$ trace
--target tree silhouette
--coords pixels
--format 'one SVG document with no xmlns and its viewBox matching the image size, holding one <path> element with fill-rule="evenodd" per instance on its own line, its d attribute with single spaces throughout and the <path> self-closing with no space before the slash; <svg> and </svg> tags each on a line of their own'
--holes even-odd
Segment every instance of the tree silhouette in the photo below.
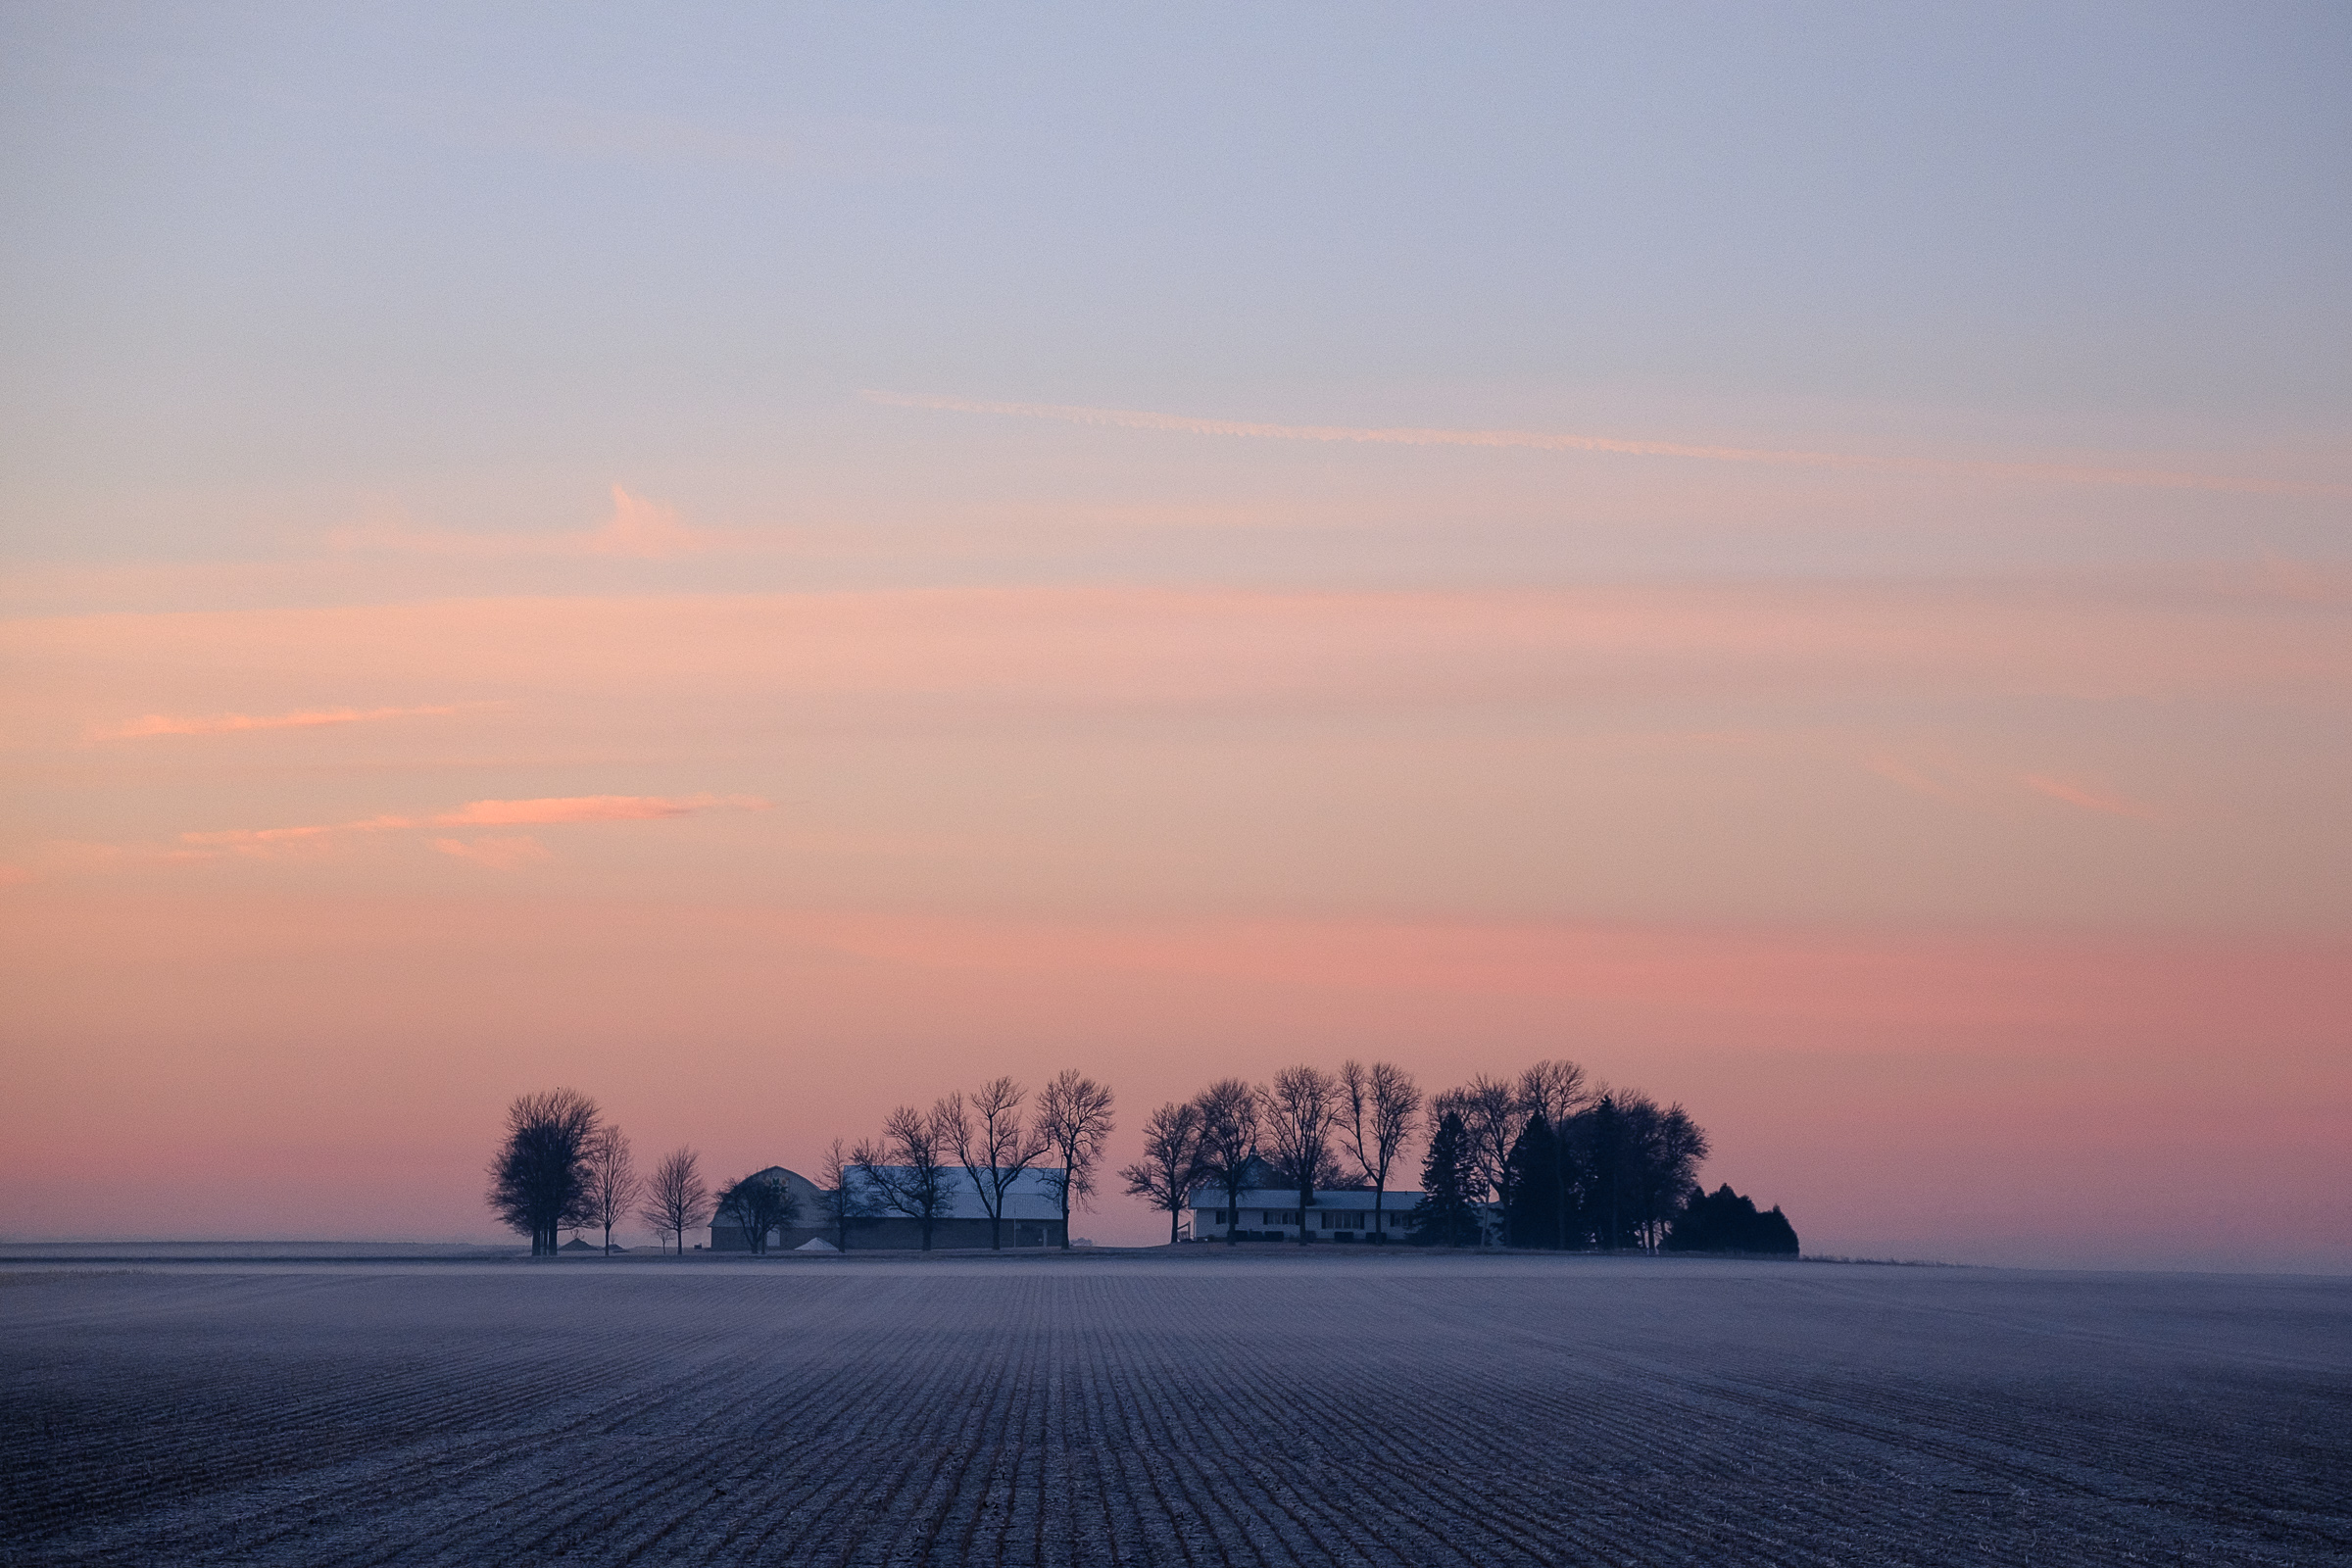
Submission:
<svg viewBox="0 0 2352 1568">
<path fill-rule="evenodd" d="M 1046 1152 L 1045 1140 L 1025 1123 L 1021 1108 L 1026 1091 L 1007 1075 L 992 1081 L 974 1093 L 968 1104 L 959 1091 L 949 1095 L 934 1111 L 934 1120 L 970 1179 L 990 1223 L 992 1250 L 1001 1250 L 1001 1228 L 1006 1197 L 1022 1173 Z"/>
<path fill-rule="evenodd" d="M 826 1222 L 835 1232 L 835 1245 L 840 1251 L 849 1250 L 849 1233 L 854 1220 L 871 1217 L 875 1211 L 875 1199 L 865 1184 L 858 1180 L 857 1152 L 846 1152 L 842 1141 L 836 1137 L 827 1149 L 820 1172 L 823 1211 Z"/>
<path fill-rule="evenodd" d="M 1329 1185 L 1335 1175 L 1330 1137 L 1338 1106 L 1339 1085 L 1330 1073 L 1310 1065 L 1298 1065 L 1278 1072 L 1270 1089 L 1258 1091 L 1264 1108 L 1265 1149 L 1275 1168 L 1298 1194 L 1299 1205 L 1298 1245 L 1305 1246 L 1309 1239 L 1306 1221 L 1317 1188 Z"/>
<path fill-rule="evenodd" d="M 604 1235 L 604 1256 L 612 1252 L 612 1232 L 615 1224 L 625 1218 L 642 1189 L 642 1180 L 635 1171 L 629 1141 L 619 1128 L 609 1124 L 600 1127 L 590 1138 L 584 1152 L 584 1212 L 589 1224 L 601 1227 Z"/>
<path fill-rule="evenodd" d="M 1226 1079 L 1210 1086 L 1195 1102 L 1200 1120 L 1200 1145 L 1202 1176 L 1223 1191 L 1227 1206 L 1226 1242 L 1229 1247 L 1238 1244 L 1239 1197 L 1258 1167 L 1257 1155 L 1261 1122 L 1257 1091 L 1241 1079 Z"/>
<path fill-rule="evenodd" d="M 953 1197 L 947 1160 L 955 1139 L 944 1101 L 927 1115 L 908 1105 L 896 1108 L 886 1118 L 882 1145 L 859 1145 L 852 1159 L 869 1194 L 882 1209 L 916 1221 L 922 1251 L 931 1250 L 937 1223 L 951 1211 Z"/>
<path fill-rule="evenodd" d="M 648 1183 L 641 1216 L 660 1233 L 674 1237 L 680 1258 L 685 1250 L 684 1231 L 702 1222 L 710 1212 L 710 1196 L 699 1169 L 699 1156 L 691 1148 L 679 1148 L 659 1161 Z"/>
<path fill-rule="evenodd" d="M 1662 1246 L 1666 1251 L 1726 1252 L 1795 1256 L 1800 1252 L 1797 1234 L 1778 1206 L 1760 1214 L 1751 1199 L 1739 1195 L 1726 1183 L 1713 1194 L 1694 1194 L 1674 1220 Z"/>
<path fill-rule="evenodd" d="M 1476 1163 L 1460 1111 L 1449 1109 L 1441 1114 L 1424 1158 L 1422 1176 L 1423 1197 L 1412 1212 L 1414 1242 L 1423 1245 L 1439 1245 L 1453 1248 L 1478 1242 L 1482 1229 L 1476 1206 Z"/>
<path fill-rule="evenodd" d="M 1512 1247 L 1557 1249 L 1562 1245 L 1563 1223 L 1559 1210 L 1561 1187 L 1560 1168 L 1564 1151 L 1548 1120 L 1540 1109 L 1531 1116 L 1512 1150 L 1507 1165 L 1503 1209 L 1505 1234 Z"/>
<path fill-rule="evenodd" d="M 556 1255 L 562 1229 L 587 1223 L 584 1155 L 601 1120 L 595 1102 L 568 1088 L 519 1096 L 509 1106 L 506 1138 L 490 1165 L 488 1202 L 503 1223 L 530 1239 L 532 1256 Z"/>
<path fill-rule="evenodd" d="M 1145 1199 L 1153 1208 L 1167 1211 L 1170 1218 L 1170 1245 L 1178 1242 L 1180 1217 L 1203 1176 L 1200 1137 L 1200 1111 L 1198 1102 L 1167 1102 L 1150 1114 L 1145 1125 L 1145 1158 L 1120 1170 L 1127 1195 Z"/>
<path fill-rule="evenodd" d="M 1071 1214 L 1076 1202 L 1094 1193 L 1094 1174 L 1114 1125 L 1112 1117 L 1114 1099 L 1111 1090 L 1073 1069 L 1066 1069 L 1049 1083 L 1039 1099 L 1038 1133 L 1061 1162 L 1058 1174 L 1051 1176 L 1059 1200 L 1062 1220 L 1061 1247 L 1069 1250 Z"/>
<path fill-rule="evenodd" d="M 1342 1102 L 1340 1128 L 1344 1145 L 1375 1196 L 1373 1240 L 1385 1242 L 1385 1187 L 1394 1162 L 1419 1122 L 1421 1093 L 1411 1076 L 1396 1064 L 1376 1061 L 1368 1069 L 1352 1058 L 1344 1063 L 1340 1075 Z"/>
<path fill-rule="evenodd" d="M 766 1251 L 769 1231 L 789 1229 L 797 1219 L 798 1201 L 783 1174 L 770 1169 L 746 1176 L 723 1190 L 717 1200 L 717 1213 L 742 1229 L 755 1255 L 763 1255 Z"/>
<path fill-rule="evenodd" d="M 1463 1125 L 1464 1178 L 1471 1200 L 1501 1200 L 1507 1179 L 1507 1160 L 1525 1117 L 1517 1086 L 1480 1075 L 1467 1086 L 1441 1094 L 1432 1109 L 1455 1114 Z"/>
</svg>

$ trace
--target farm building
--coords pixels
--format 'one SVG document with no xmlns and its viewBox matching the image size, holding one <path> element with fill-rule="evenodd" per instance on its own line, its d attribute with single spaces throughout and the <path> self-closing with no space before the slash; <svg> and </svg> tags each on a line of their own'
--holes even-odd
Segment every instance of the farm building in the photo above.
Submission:
<svg viewBox="0 0 2352 1568">
<path fill-rule="evenodd" d="M 1058 1187 L 1062 1172 L 1057 1167 L 1023 1171 L 1005 1192 L 1001 1236 L 1004 1249 L 1059 1248 L 1064 1237 Z M 992 1226 L 980 1195 L 967 1172 L 956 1166 L 942 1173 L 947 1203 L 932 1225 L 933 1250 L 989 1249 Z M 858 1182 L 858 1214 L 850 1221 L 847 1238 L 850 1249 L 918 1249 L 922 1244 L 920 1222 L 891 1206 L 873 1182 Z M 779 1166 L 765 1174 L 781 1174 L 795 1198 L 797 1210 L 793 1226 L 769 1233 L 768 1250 L 793 1250 L 813 1241 L 836 1242 L 836 1232 L 828 1220 L 827 1194 L 806 1178 Z M 743 1251 L 751 1249 L 741 1227 L 720 1214 L 712 1218 L 710 1249 L 715 1251 Z M 898 1167 L 877 1167 L 884 1180 L 904 1180 L 907 1173 Z"/>
<path fill-rule="evenodd" d="M 1297 1190 L 1244 1189 L 1238 1208 L 1228 1208 L 1223 1191 L 1205 1189 L 1193 1194 L 1192 1237 L 1196 1240 L 1226 1240 L 1229 1231 L 1244 1240 L 1298 1240 L 1302 1222 L 1310 1240 L 1403 1240 L 1409 1228 L 1407 1217 L 1422 1196 L 1418 1191 L 1389 1191 L 1380 1200 L 1377 1214 L 1374 1192 L 1347 1190 L 1316 1190 L 1313 1205 L 1301 1212 Z"/>
<path fill-rule="evenodd" d="M 826 1224 L 822 1190 L 801 1174 L 777 1165 L 753 1174 L 757 1177 L 782 1177 L 794 1200 L 795 1223 L 788 1227 L 768 1232 L 768 1250 L 789 1250 L 829 1234 Z M 752 1249 L 741 1225 L 722 1212 L 711 1216 L 710 1249 L 714 1251 L 748 1251 Z"/>
</svg>

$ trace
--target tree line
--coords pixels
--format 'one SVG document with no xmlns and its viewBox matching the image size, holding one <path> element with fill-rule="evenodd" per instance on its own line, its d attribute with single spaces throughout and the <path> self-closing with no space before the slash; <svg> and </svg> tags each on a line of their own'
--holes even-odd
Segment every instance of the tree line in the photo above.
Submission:
<svg viewBox="0 0 2352 1568">
<path fill-rule="evenodd" d="M 1231 1078 L 1211 1085 L 1191 1101 L 1162 1104 L 1146 1120 L 1146 1159 L 1121 1170 L 1127 1192 L 1169 1213 L 1172 1243 L 1194 1195 L 1205 1188 L 1220 1195 L 1227 1212 L 1238 1212 L 1244 1191 L 1273 1187 L 1297 1193 L 1302 1214 L 1316 1190 L 1362 1190 L 1374 1193 L 1374 1235 L 1385 1235 L 1386 1196 L 1402 1151 L 1421 1142 L 1420 1197 L 1407 1216 L 1411 1240 L 1440 1246 L 1497 1245 L 1554 1250 L 1659 1250 L 1699 1192 L 1695 1173 L 1710 1150 L 1705 1133 L 1680 1104 L 1662 1105 L 1641 1091 L 1598 1087 L 1580 1064 L 1563 1060 L 1539 1061 L 1512 1079 L 1479 1078 L 1426 1098 L 1410 1073 L 1394 1063 L 1347 1061 L 1336 1074 L 1308 1064 L 1287 1068 L 1261 1086 Z M 1739 1232 L 1736 1241 L 1778 1240 L 1778 1232 Z M 1741 1246 L 1722 1250 L 1782 1250 L 1781 1247 Z"/>
<path fill-rule="evenodd" d="M 904 1105 L 888 1113 L 880 1135 L 848 1148 L 836 1138 L 825 1152 L 819 1176 L 821 1216 L 804 1216 L 799 1196 L 773 1171 L 760 1170 L 711 1190 L 701 1173 L 699 1152 L 683 1147 L 664 1156 L 647 1176 L 636 1172 L 630 1142 L 590 1098 L 568 1089 L 522 1095 L 509 1106 L 506 1136 L 491 1165 L 488 1202 L 503 1223 L 530 1240 L 533 1256 L 556 1253 L 562 1232 L 602 1229 L 608 1254 L 612 1229 L 633 1212 L 683 1254 L 686 1232 L 716 1217 L 743 1229 L 753 1252 L 765 1252 L 767 1235 L 818 1217 L 846 1251 L 851 1229 L 862 1221 L 899 1215 L 916 1222 L 922 1250 L 930 1250 L 937 1225 L 952 1212 L 957 1169 L 966 1174 L 990 1224 L 992 1247 L 1001 1248 L 1008 1199 L 1028 1171 L 1039 1170 L 1059 1207 L 1066 1250 L 1070 1215 L 1096 1191 L 1096 1175 L 1114 1125 L 1112 1091 L 1072 1068 L 1050 1081 L 1030 1110 L 1026 1088 L 1005 1076 L 968 1094 L 954 1091 L 925 1110 Z"/>
<path fill-rule="evenodd" d="M 1302 1215 L 1320 1189 L 1372 1192 L 1375 1236 L 1386 1237 L 1387 1200 L 1410 1148 L 1420 1146 L 1419 1197 L 1406 1217 L 1411 1241 L 1427 1245 L 1615 1250 L 1737 1250 L 1795 1253 L 1796 1235 L 1777 1208 L 1763 1215 L 1728 1188 L 1709 1198 L 1695 1180 L 1709 1141 L 1686 1110 L 1636 1090 L 1603 1088 L 1574 1061 L 1542 1060 L 1510 1079 L 1485 1077 L 1427 1096 L 1402 1066 L 1348 1060 L 1335 1073 L 1309 1063 L 1284 1068 L 1262 1085 L 1232 1077 L 1152 1110 L 1145 1121 L 1143 1157 L 1115 1172 L 1125 1192 L 1169 1214 L 1171 1244 L 1199 1194 L 1214 1192 L 1237 1221 L 1243 1193 L 1273 1188 L 1296 1194 Z M 686 1232 L 715 1216 L 740 1227 L 757 1253 L 770 1232 L 818 1223 L 845 1251 L 858 1224 L 891 1216 L 911 1221 L 926 1251 L 966 1177 L 1000 1249 L 1008 1200 L 1028 1171 L 1041 1171 L 1059 1207 L 1065 1249 L 1072 1211 L 1090 1199 L 1115 1122 L 1112 1091 L 1071 1068 L 1034 1097 L 1009 1076 L 887 1114 L 876 1137 L 827 1147 L 818 1177 L 820 1213 L 809 1216 L 780 1175 L 760 1171 L 710 1190 L 692 1149 L 675 1150 L 640 1178 L 625 1138 L 587 1098 L 567 1089 L 519 1097 L 509 1109 L 507 1137 L 491 1166 L 491 1207 L 540 1254 L 554 1252 L 562 1230 L 602 1229 L 609 1251 L 612 1227 L 634 1212 L 683 1255 Z"/>
</svg>

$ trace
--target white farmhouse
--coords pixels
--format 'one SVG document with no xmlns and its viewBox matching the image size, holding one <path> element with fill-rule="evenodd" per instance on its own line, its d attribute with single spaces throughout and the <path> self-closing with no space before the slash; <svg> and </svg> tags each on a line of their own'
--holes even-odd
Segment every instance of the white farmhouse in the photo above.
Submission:
<svg viewBox="0 0 2352 1568">
<path fill-rule="evenodd" d="M 1370 1191 L 1316 1190 L 1312 1206 L 1301 1211 L 1297 1190 L 1244 1189 L 1237 1207 L 1228 1208 L 1222 1190 L 1200 1189 L 1192 1198 L 1192 1238 L 1197 1241 L 1225 1240 L 1229 1234 L 1244 1240 L 1298 1240 L 1302 1226 L 1310 1241 L 1404 1241 L 1409 1230 L 1408 1214 L 1422 1198 L 1421 1192 L 1389 1190 L 1375 1207 L 1376 1195 Z"/>
</svg>

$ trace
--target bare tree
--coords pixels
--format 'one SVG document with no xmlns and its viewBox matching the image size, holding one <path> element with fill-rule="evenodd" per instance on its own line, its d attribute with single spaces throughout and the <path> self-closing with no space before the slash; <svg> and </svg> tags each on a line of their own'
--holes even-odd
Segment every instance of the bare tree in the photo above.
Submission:
<svg viewBox="0 0 2352 1568">
<path fill-rule="evenodd" d="M 1563 1136 L 1575 1115 L 1594 1101 L 1596 1094 L 1583 1065 L 1556 1057 L 1536 1063 L 1520 1074 L 1518 1092 L 1521 1132 L 1525 1132 L 1539 1115 L 1554 1133 Z M 1576 1166 L 1564 1142 L 1544 1163 L 1547 1168 L 1553 1247 L 1566 1248 L 1574 1215 L 1576 1192 Z"/>
<path fill-rule="evenodd" d="M 1695 1172 L 1710 1151 L 1707 1137 L 1679 1103 L 1661 1109 L 1650 1097 L 1636 1091 L 1620 1091 L 1614 1099 L 1622 1125 L 1619 1177 L 1623 1221 L 1642 1250 L 1655 1251 L 1667 1223 L 1696 1189 Z"/>
<path fill-rule="evenodd" d="M 882 1208 L 916 1221 L 922 1250 L 930 1250 L 937 1223 L 952 1210 L 953 1195 L 947 1160 L 954 1134 L 941 1115 L 945 1102 L 928 1115 L 908 1105 L 896 1108 L 886 1119 L 882 1146 L 861 1145 L 852 1158 L 867 1189 Z"/>
<path fill-rule="evenodd" d="M 798 1219 L 798 1200 L 782 1173 L 770 1170 L 751 1174 L 726 1187 L 717 1198 L 717 1213 L 741 1227 L 755 1255 L 766 1253 L 768 1232 L 789 1229 Z"/>
<path fill-rule="evenodd" d="M 1558 1128 L 1595 1097 L 1583 1065 L 1564 1059 L 1546 1059 L 1524 1070 L 1516 1086 L 1520 1114 L 1525 1118 L 1540 1113 L 1551 1127 Z"/>
<path fill-rule="evenodd" d="M 1109 1088 L 1067 1068 L 1047 1085 L 1040 1098 L 1036 1131 L 1061 1162 L 1058 1174 L 1048 1173 L 1059 1199 L 1062 1222 L 1061 1245 L 1066 1251 L 1070 1246 L 1070 1223 L 1074 1203 L 1094 1194 L 1094 1174 L 1113 1126 L 1113 1095 Z"/>
<path fill-rule="evenodd" d="M 1465 1137 L 1464 1154 L 1477 1200 L 1498 1201 L 1506 1189 L 1509 1153 L 1525 1121 L 1516 1086 L 1479 1075 L 1468 1086 L 1444 1093 L 1432 1105 L 1433 1113 L 1441 1116 L 1449 1110 L 1462 1118 Z"/>
<path fill-rule="evenodd" d="M 1340 1086 L 1330 1073 L 1310 1065 L 1298 1065 L 1278 1072 L 1270 1089 L 1259 1091 L 1265 1109 L 1265 1142 L 1272 1162 L 1298 1191 L 1299 1205 L 1298 1245 L 1305 1246 L 1309 1238 L 1305 1221 L 1317 1188 L 1330 1185 L 1337 1174 L 1330 1139 L 1339 1104 Z"/>
<path fill-rule="evenodd" d="M 1145 1199 L 1155 1208 L 1170 1214 L 1170 1245 L 1178 1242 L 1180 1216 L 1190 1202 L 1193 1192 L 1203 1178 L 1200 1106 L 1196 1102 L 1168 1102 L 1151 1113 L 1145 1128 L 1145 1159 L 1120 1169 L 1127 1195 Z"/>
<path fill-rule="evenodd" d="M 868 1184 L 859 1176 L 859 1151 L 846 1152 L 842 1141 L 836 1137 L 827 1149 L 820 1173 L 823 1191 L 822 1203 L 826 1222 L 835 1230 L 837 1250 L 849 1250 L 849 1233 L 853 1221 L 873 1216 L 877 1203 Z"/>
<path fill-rule="evenodd" d="M 934 1115 L 949 1135 L 957 1157 L 971 1181 L 991 1225 L 991 1250 L 1001 1250 L 1001 1229 L 1006 1198 L 1022 1174 L 1047 1152 L 1041 1133 L 1027 1125 L 1021 1109 L 1026 1091 L 1007 1075 L 982 1086 L 967 1102 L 959 1091 L 943 1100 Z"/>
<path fill-rule="evenodd" d="M 662 1157 L 652 1172 L 640 1215 L 660 1234 L 674 1237 L 680 1258 L 685 1250 L 685 1231 L 703 1222 L 710 1214 L 710 1196 L 699 1169 L 699 1156 L 693 1149 L 683 1147 Z"/>
<path fill-rule="evenodd" d="M 1227 1078 L 1207 1088 L 1195 1102 L 1200 1120 L 1201 1174 L 1225 1193 L 1226 1238 L 1229 1247 L 1238 1243 L 1239 1196 L 1255 1173 L 1261 1119 L 1257 1091 L 1245 1081 Z"/>
<path fill-rule="evenodd" d="M 1341 1069 L 1341 1136 L 1348 1153 L 1375 1193 L 1375 1237 L 1385 1239 L 1385 1185 L 1393 1164 L 1418 1125 L 1422 1095 L 1411 1075 L 1392 1062 L 1374 1062 L 1369 1068 L 1350 1058 Z"/>
<path fill-rule="evenodd" d="M 504 1224 L 530 1238 L 533 1256 L 556 1254 L 561 1229 L 584 1222 L 586 1148 L 601 1122 L 596 1102 L 573 1090 L 560 1089 L 517 1097 L 509 1107 L 506 1138 L 490 1166 L 489 1204 Z"/>
<path fill-rule="evenodd" d="M 612 1252 L 612 1232 L 615 1224 L 624 1221 L 642 1190 L 642 1180 L 635 1171 L 630 1143 L 619 1127 L 608 1124 L 599 1128 L 589 1141 L 584 1153 L 585 1213 L 591 1225 L 603 1228 L 605 1256 Z"/>
</svg>

